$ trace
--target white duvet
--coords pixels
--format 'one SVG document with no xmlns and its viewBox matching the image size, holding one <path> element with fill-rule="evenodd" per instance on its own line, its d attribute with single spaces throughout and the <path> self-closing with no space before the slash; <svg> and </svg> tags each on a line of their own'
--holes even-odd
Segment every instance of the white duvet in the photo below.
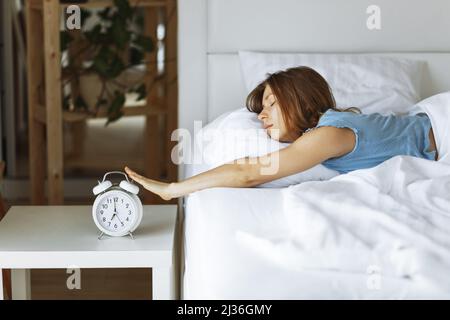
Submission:
<svg viewBox="0 0 450 320">
<path fill-rule="evenodd" d="M 415 106 L 413 113 L 426 112 L 431 119 L 439 154 L 439 162 L 406 156 L 397 156 L 373 168 L 354 171 L 325 181 L 306 182 L 282 189 L 284 221 L 287 231 L 279 234 L 263 235 L 237 231 L 237 239 L 240 244 L 284 268 L 297 270 L 320 269 L 367 274 L 374 270 L 382 276 L 408 278 L 418 284 L 450 294 L 450 91 L 424 100 Z"/>
</svg>

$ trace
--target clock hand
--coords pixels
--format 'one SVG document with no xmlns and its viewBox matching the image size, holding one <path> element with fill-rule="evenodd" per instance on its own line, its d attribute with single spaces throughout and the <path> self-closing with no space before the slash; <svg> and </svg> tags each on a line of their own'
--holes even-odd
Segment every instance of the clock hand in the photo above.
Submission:
<svg viewBox="0 0 450 320">
<path fill-rule="evenodd" d="M 123 223 L 120 219 L 118 215 L 119 214 L 114 213 L 111 218 L 111 222 L 112 221 L 114 217 L 118 217 L 117 218 L 122 225 Z"/>
<path fill-rule="evenodd" d="M 115 214 L 120 223 L 122 223 L 123 224 L 121 220 L 120 219 L 118 214 Z"/>
</svg>

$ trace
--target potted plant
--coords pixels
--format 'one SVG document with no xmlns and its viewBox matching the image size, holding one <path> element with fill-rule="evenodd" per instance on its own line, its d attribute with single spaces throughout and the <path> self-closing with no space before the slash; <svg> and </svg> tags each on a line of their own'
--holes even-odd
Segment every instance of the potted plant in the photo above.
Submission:
<svg viewBox="0 0 450 320">
<path fill-rule="evenodd" d="M 143 34 L 144 21 L 141 12 L 136 8 L 131 6 L 128 0 L 114 0 L 114 6 L 94 13 L 82 9 L 82 31 L 77 33 L 66 31 L 61 31 L 61 49 L 63 53 L 63 61 L 62 78 L 64 89 L 63 108 L 73 110 L 81 110 L 95 116 L 102 107 L 106 109 L 108 118 L 106 125 L 119 119 L 123 114 L 123 109 L 126 99 L 126 94 L 131 93 L 137 94 L 137 101 L 146 98 L 145 73 L 145 65 L 149 63 L 144 56 L 154 49 L 152 38 Z M 87 30 L 84 25 L 87 19 L 93 14 L 97 15 L 96 23 Z M 73 90 L 74 86 L 78 90 Z"/>
</svg>

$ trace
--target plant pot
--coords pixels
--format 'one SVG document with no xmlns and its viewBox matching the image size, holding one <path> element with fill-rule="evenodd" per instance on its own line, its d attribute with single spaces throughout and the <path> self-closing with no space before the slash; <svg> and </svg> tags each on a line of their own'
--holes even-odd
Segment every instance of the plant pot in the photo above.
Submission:
<svg viewBox="0 0 450 320">
<path fill-rule="evenodd" d="M 96 113 L 96 107 L 97 103 L 101 97 L 102 93 L 103 85 L 101 78 L 96 74 L 92 73 L 93 74 L 85 74 L 80 76 L 79 81 L 79 85 L 80 95 L 83 99 L 87 106 L 89 112 Z M 107 102 L 109 104 L 112 98 L 106 94 L 102 96 Z M 108 90 L 113 93 L 115 89 L 109 84 L 105 84 L 108 86 Z"/>
<path fill-rule="evenodd" d="M 141 83 L 145 75 L 145 71 L 138 68 L 124 70 L 121 75 L 114 79 L 115 82 L 111 81 L 106 82 L 105 86 L 110 94 L 104 94 L 102 98 L 106 100 L 107 104 L 109 105 L 114 97 L 114 92 L 117 91 L 121 93 L 126 93 L 128 89 Z M 87 105 L 89 112 L 96 112 L 96 106 L 102 94 L 103 84 L 101 78 L 95 73 L 81 75 L 79 79 L 79 88 L 81 96 Z"/>
</svg>

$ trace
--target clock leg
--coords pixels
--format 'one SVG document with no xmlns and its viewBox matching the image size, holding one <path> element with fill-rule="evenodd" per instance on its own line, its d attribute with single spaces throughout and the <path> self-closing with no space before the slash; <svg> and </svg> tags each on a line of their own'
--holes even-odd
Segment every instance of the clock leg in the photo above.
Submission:
<svg viewBox="0 0 450 320">
<path fill-rule="evenodd" d="M 174 277 L 174 271 L 172 267 L 159 267 L 155 268 L 152 268 L 152 274 L 153 300 L 175 300 L 175 291 L 174 284 L 175 286 Z"/>
<path fill-rule="evenodd" d="M 30 269 L 11 269 L 12 279 L 12 300 L 30 300 L 31 296 L 30 283 Z"/>
</svg>

